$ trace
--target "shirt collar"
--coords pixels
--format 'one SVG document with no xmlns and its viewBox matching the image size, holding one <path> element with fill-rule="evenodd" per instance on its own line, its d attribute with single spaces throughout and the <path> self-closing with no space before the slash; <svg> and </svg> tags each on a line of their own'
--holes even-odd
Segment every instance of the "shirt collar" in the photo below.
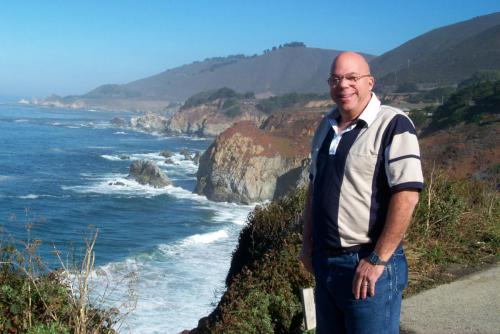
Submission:
<svg viewBox="0 0 500 334">
<path fill-rule="evenodd" d="M 373 92 L 371 98 L 368 104 L 360 115 L 358 119 L 364 121 L 368 127 L 373 123 L 377 116 L 380 109 L 381 102 L 380 101 Z M 334 107 L 328 114 L 328 118 L 335 121 L 334 125 L 337 123 L 336 121 L 340 115 L 338 108 Z M 332 122 L 330 120 L 330 124 L 332 124 Z"/>
</svg>

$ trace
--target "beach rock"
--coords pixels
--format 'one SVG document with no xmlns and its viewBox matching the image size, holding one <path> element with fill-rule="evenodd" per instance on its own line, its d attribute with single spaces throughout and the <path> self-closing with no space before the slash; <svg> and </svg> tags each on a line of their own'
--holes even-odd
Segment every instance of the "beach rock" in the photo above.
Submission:
<svg viewBox="0 0 500 334">
<path fill-rule="evenodd" d="M 248 204 L 278 198 L 287 194 L 294 188 L 307 184 L 308 180 L 308 173 L 310 144 L 314 131 L 322 117 L 321 113 L 301 112 L 294 113 L 279 113 L 272 116 L 259 128 L 250 122 L 240 122 L 219 135 L 214 142 L 201 157 L 198 170 L 196 192 L 205 195 L 211 200 L 243 203 Z"/>
<path fill-rule="evenodd" d="M 166 164 L 175 164 L 175 163 L 171 158 L 167 158 L 164 162 Z"/>
<path fill-rule="evenodd" d="M 172 183 L 165 173 L 157 166 L 155 162 L 147 160 L 139 160 L 133 162 L 129 170 L 129 174 L 128 178 L 134 179 L 139 183 L 145 185 L 150 185 L 156 188 L 161 188 L 172 184 Z"/>
</svg>

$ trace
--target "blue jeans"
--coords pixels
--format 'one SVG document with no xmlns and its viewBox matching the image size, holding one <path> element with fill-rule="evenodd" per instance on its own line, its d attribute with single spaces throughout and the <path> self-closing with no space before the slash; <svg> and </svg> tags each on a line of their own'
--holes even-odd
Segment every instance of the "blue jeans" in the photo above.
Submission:
<svg viewBox="0 0 500 334">
<path fill-rule="evenodd" d="M 383 273 L 375 284 L 375 296 L 356 300 L 352 292 L 352 284 L 355 271 L 360 259 L 367 256 L 369 252 L 350 253 L 334 257 L 328 257 L 316 252 L 313 256 L 313 261 L 316 283 L 315 291 L 316 319 L 317 323 L 316 334 L 325 334 L 348 333 L 364 334 L 399 333 L 399 325 L 402 295 L 402 291 L 406 287 L 408 279 L 408 270 L 406 258 L 400 246 L 395 252 L 386 265 Z"/>
</svg>

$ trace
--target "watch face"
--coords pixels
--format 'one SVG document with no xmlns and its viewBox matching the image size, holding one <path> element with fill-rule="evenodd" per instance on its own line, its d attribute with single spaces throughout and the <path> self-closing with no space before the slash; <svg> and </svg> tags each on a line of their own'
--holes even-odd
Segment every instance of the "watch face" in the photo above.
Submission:
<svg viewBox="0 0 500 334">
<path fill-rule="evenodd" d="M 368 256 L 368 260 L 371 264 L 376 265 L 384 265 L 387 263 L 383 261 L 382 262 L 379 256 L 374 251 Z"/>
<path fill-rule="evenodd" d="M 378 264 L 380 260 L 378 256 L 375 252 L 372 252 L 369 257 L 369 262 L 372 264 L 376 265 Z"/>
</svg>

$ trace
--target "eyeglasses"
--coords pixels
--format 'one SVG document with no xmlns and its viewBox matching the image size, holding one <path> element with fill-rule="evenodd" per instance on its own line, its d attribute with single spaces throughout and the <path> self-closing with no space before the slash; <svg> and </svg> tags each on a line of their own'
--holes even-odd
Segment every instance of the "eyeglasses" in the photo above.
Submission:
<svg viewBox="0 0 500 334">
<path fill-rule="evenodd" d="M 333 75 L 327 79 L 327 83 L 332 87 L 337 87 L 340 83 L 342 79 L 345 79 L 349 85 L 356 85 L 359 80 L 365 77 L 371 77 L 371 74 L 362 75 L 350 74 L 346 74 L 348 75 L 343 75 L 339 76 Z"/>
</svg>

